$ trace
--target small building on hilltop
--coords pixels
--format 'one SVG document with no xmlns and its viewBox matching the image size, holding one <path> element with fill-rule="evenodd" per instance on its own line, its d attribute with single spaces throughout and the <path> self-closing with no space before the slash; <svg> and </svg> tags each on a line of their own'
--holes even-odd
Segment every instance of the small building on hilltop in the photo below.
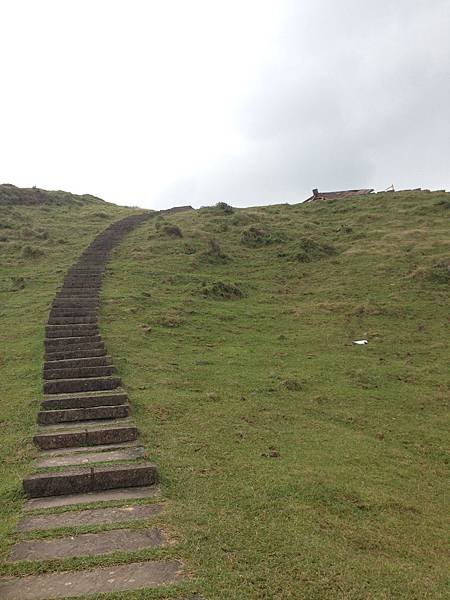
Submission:
<svg viewBox="0 0 450 600">
<path fill-rule="evenodd" d="M 372 194 L 371 193 L 375 190 L 371 189 L 362 189 L 341 191 L 329 192 L 319 192 L 318 189 L 313 189 L 313 196 L 309 197 L 305 202 L 309 202 L 316 201 L 326 200 L 343 199 L 356 196 Z"/>
</svg>

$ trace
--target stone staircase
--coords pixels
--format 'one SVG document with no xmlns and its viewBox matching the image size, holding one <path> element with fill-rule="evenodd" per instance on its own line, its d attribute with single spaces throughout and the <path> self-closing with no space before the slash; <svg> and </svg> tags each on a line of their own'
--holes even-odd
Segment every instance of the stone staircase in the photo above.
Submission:
<svg viewBox="0 0 450 600">
<path fill-rule="evenodd" d="M 43 384 L 44 397 L 38 415 L 39 430 L 32 440 L 41 451 L 34 463 L 34 472 L 23 480 L 23 488 L 28 500 L 24 509 L 26 514 L 18 525 L 18 533 L 27 532 L 25 539 L 21 539 L 13 546 L 10 561 L 37 561 L 85 556 L 96 556 L 118 551 L 132 551 L 163 546 L 168 543 L 165 532 L 158 528 L 125 529 L 121 528 L 62 537 L 40 537 L 39 532 L 68 527 L 100 526 L 146 520 L 162 511 L 163 507 L 152 500 L 158 493 L 156 466 L 144 459 L 144 450 L 138 443 L 138 431 L 131 414 L 129 401 L 99 332 L 97 311 L 103 274 L 112 249 L 132 229 L 150 216 L 150 212 L 125 218 L 111 225 L 93 241 L 67 273 L 62 287 L 53 301 L 46 326 Z M 103 567 L 82 571 L 0 579 L 0 598 L 7 600 L 29 600 L 61 598 L 112 591 L 123 591 L 176 583 L 182 579 L 182 564 L 174 559 L 132 563 L 107 568 Z M 112 502 L 149 498 L 151 503 L 111 507 Z M 104 502 L 107 507 L 90 509 L 82 505 Z M 59 508 L 80 505 L 77 511 L 59 512 Z M 36 532 L 38 539 L 30 539 L 30 532 Z"/>
</svg>

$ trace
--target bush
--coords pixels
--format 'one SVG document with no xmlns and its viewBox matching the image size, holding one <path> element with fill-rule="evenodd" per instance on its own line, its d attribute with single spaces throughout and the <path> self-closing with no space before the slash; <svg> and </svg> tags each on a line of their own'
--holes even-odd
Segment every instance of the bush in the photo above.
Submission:
<svg viewBox="0 0 450 600">
<path fill-rule="evenodd" d="M 224 202 L 218 202 L 215 207 L 225 214 L 232 214 L 234 211 L 233 207 Z"/>
<path fill-rule="evenodd" d="M 44 255 L 44 251 L 38 248 L 33 247 L 29 246 L 25 246 L 23 249 L 22 253 L 22 257 L 25 258 L 35 259 L 40 257 Z"/>
<path fill-rule="evenodd" d="M 433 282 L 440 284 L 446 284 L 450 283 L 450 258 L 445 258 L 440 260 L 432 266 L 429 272 L 428 277 Z"/>
<path fill-rule="evenodd" d="M 212 264 L 224 264 L 230 261 L 232 259 L 223 252 L 218 242 L 214 239 L 210 239 L 208 243 L 209 245 L 209 249 L 199 255 L 199 259 L 205 262 Z"/>
<path fill-rule="evenodd" d="M 241 238 L 241 242 L 248 247 L 262 247 L 262 246 L 282 241 L 282 237 L 278 235 L 271 234 L 264 229 L 260 229 L 254 226 L 252 226 L 243 231 Z"/>
<path fill-rule="evenodd" d="M 176 225 L 171 225 L 167 224 L 162 227 L 162 233 L 169 237 L 173 237 L 182 238 L 183 236 L 182 230 Z"/>
<path fill-rule="evenodd" d="M 231 224 L 235 226 L 244 226 L 249 224 L 250 223 L 254 220 L 248 213 L 242 212 L 236 212 L 231 220 Z"/>
<path fill-rule="evenodd" d="M 224 299 L 228 300 L 241 298 L 245 296 L 245 295 L 241 288 L 236 284 L 220 281 L 214 283 L 210 285 L 204 285 L 202 289 L 202 294 L 206 297 L 223 300 Z"/>
<path fill-rule="evenodd" d="M 297 243 L 290 259 L 299 262 L 311 262 L 329 256 L 336 254 L 336 250 L 332 245 L 309 238 L 303 238 Z"/>
</svg>

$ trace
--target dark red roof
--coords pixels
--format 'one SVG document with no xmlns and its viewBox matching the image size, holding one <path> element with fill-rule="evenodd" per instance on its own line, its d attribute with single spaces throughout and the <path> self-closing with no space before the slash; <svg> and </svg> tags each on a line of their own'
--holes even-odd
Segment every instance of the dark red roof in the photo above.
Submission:
<svg viewBox="0 0 450 600">
<path fill-rule="evenodd" d="M 329 200 L 341 198 L 346 198 L 350 197 L 370 194 L 375 190 L 371 189 L 358 189 L 356 190 L 351 190 L 328 192 L 318 192 L 306 200 L 305 202 L 310 202 L 316 200 Z"/>
</svg>

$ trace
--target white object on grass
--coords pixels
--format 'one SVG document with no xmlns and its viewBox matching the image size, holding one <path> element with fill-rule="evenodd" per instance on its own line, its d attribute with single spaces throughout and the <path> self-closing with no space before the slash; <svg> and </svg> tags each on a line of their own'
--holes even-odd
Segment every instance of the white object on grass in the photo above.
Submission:
<svg viewBox="0 0 450 600">
<path fill-rule="evenodd" d="M 353 341 L 353 343 L 359 345 L 363 345 L 368 344 L 368 340 L 364 339 L 363 340 L 359 340 Z"/>
</svg>

